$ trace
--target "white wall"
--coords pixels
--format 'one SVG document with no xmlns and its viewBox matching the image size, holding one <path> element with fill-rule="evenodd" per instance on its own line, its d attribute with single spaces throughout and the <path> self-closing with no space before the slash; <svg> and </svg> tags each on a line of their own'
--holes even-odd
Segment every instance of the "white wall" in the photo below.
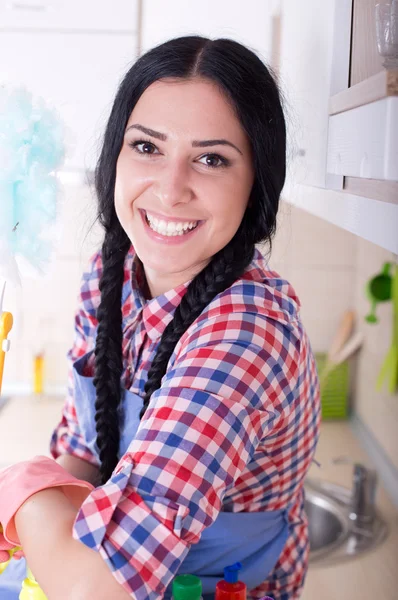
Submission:
<svg viewBox="0 0 398 600">
<path fill-rule="evenodd" d="M 261 0 L 252 0 L 243 6 L 241 1 L 221 0 L 202 0 L 198 2 L 188 2 L 184 0 L 143 0 L 142 27 L 142 41 L 141 46 L 143 52 L 156 45 L 174 37 L 193 34 L 202 35 L 213 39 L 219 37 L 230 37 L 248 46 L 258 54 L 265 61 L 269 61 L 271 46 L 271 15 L 279 3 L 274 0 L 267 1 Z"/>
</svg>

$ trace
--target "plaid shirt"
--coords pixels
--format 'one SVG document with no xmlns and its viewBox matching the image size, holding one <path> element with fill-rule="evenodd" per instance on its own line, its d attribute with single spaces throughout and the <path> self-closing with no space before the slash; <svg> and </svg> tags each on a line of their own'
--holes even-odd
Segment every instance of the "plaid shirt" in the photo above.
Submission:
<svg viewBox="0 0 398 600">
<path fill-rule="evenodd" d="M 309 551 L 307 522 L 303 507 L 304 502 L 303 481 L 312 460 L 319 434 L 320 404 L 318 380 L 311 346 L 299 316 L 300 303 L 291 285 L 270 268 L 257 246 L 254 258 L 240 279 L 212 300 L 177 343 L 159 389 L 154 392 L 136 435 L 107 483 L 96 488 L 84 502 L 74 523 L 73 537 L 102 554 L 117 581 L 136 600 L 160 600 L 192 545 L 198 542 L 204 529 L 212 524 L 222 510 L 230 512 L 276 510 L 292 505 L 289 514 L 292 530 L 274 569 L 265 582 L 249 592 L 254 599 L 269 594 L 277 600 L 298 599 L 305 577 Z M 189 281 L 152 299 L 146 299 L 142 291 L 143 278 L 132 245 L 126 257 L 122 296 L 124 369 L 121 385 L 142 397 L 148 373 L 162 334 L 188 287 Z M 97 322 L 96 311 L 101 297 L 98 286 L 102 270 L 101 254 L 97 252 L 83 277 L 75 320 L 75 340 L 68 357 L 71 363 L 94 348 Z M 61 419 L 52 436 L 50 447 L 53 458 L 68 453 L 97 465 L 97 459 L 85 445 L 74 407 L 74 394 L 70 369 L 68 392 Z M 87 362 L 85 375 L 93 376 L 93 363 Z"/>
</svg>

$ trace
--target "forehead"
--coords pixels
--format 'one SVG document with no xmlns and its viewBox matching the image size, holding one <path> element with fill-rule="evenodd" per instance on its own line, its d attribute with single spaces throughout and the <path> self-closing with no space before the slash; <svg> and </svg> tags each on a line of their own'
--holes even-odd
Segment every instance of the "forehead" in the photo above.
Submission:
<svg viewBox="0 0 398 600">
<path fill-rule="evenodd" d="M 172 135 L 185 135 L 202 138 L 211 133 L 219 136 L 222 134 L 237 135 L 241 140 L 244 136 L 244 131 L 232 105 L 220 88 L 213 82 L 201 79 L 192 80 L 163 80 L 152 83 L 141 95 L 130 116 L 127 126 L 133 123 L 138 123 Z"/>
</svg>

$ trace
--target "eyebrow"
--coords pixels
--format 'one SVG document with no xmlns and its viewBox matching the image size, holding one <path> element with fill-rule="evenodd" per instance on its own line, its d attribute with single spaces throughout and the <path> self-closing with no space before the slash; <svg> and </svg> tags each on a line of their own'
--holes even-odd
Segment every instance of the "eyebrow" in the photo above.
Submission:
<svg viewBox="0 0 398 600">
<path fill-rule="evenodd" d="M 232 147 L 236 150 L 242 155 L 244 155 L 239 148 L 235 145 L 227 140 L 223 139 L 215 139 L 211 140 L 192 140 L 192 147 L 205 147 L 219 145 L 227 145 Z M 126 129 L 126 133 L 131 129 L 137 129 L 150 136 L 158 139 L 162 141 L 166 141 L 168 137 L 164 134 L 143 126 L 139 124 L 133 124 Z"/>
</svg>

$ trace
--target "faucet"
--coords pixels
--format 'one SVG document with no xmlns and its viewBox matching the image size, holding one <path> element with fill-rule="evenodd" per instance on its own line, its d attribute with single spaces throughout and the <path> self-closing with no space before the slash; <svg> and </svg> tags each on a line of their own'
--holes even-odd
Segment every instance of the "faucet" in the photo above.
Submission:
<svg viewBox="0 0 398 600">
<path fill-rule="evenodd" d="M 334 464 L 352 464 L 354 468 L 353 471 L 353 485 L 349 518 L 360 525 L 365 524 L 370 524 L 374 521 L 375 515 L 375 500 L 377 485 L 377 474 L 375 470 L 367 467 L 360 463 L 355 462 L 351 459 L 347 457 L 339 457 L 332 460 Z"/>
</svg>

